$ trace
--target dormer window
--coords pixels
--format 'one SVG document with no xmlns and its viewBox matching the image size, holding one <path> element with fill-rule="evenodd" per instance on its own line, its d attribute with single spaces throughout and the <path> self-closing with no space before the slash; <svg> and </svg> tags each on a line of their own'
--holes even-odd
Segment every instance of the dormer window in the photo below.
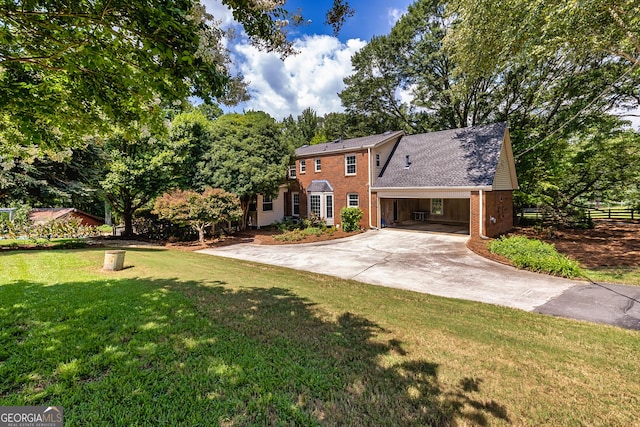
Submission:
<svg viewBox="0 0 640 427">
<path fill-rule="evenodd" d="M 410 155 L 406 155 L 405 158 L 405 169 L 408 169 L 410 167 L 411 163 L 410 159 Z"/>
</svg>

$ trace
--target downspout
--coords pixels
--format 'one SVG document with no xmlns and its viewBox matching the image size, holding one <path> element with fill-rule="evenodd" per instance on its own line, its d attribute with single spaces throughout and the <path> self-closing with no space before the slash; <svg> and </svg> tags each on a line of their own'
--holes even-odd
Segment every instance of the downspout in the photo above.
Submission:
<svg viewBox="0 0 640 427">
<path fill-rule="evenodd" d="M 480 238 L 485 239 L 489 239 L 489 237 L 485 236 L 483 232 L 483 190 L 480 189 L 479 192 L 479 234 Z"/>
<path fill-rule="evenodd" d="M 371 150 L 370 146 L 367 150 L 368 170 L 368 213 L 369 225 L 370 229 L 379 229 L 372 224 L 372 208 L 371 199 L 372 195 L 371 190 Z"/>
</svg>

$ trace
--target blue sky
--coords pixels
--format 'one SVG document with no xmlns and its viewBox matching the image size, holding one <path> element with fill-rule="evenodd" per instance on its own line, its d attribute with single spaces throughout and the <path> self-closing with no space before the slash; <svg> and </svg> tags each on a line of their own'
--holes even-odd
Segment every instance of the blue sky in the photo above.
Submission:
<svg viewBox="0 0 640 427">
<path fill-rule="evenodd" d="M 392 26 L 412 2 L 408 0 L 398 0 L 394 1 L 382 0 L 349 0 L 349 5 L 356 10 L 355 15 L 348 20 L 338 35 L 338 39 L 343 42 L 358 38 L 368 41 L 375 35 L 388 34 Z M 328 0 L 311 1 L 295 0 L 288 0 L 286 6 L 287 10 L 295 11 L 299 8 L 303 10 L 303 15 L 312 21 L 309 25 L 300 29 L 300 33 L 313 34 L 323 34 L 332 35 L 332 28 L 324 24 L 326 12 L 333 2 Z"/>
<path fill-rule="evenodd" d="M 332 112 L 342 112 L 343 108 L 337 93 L 344 89 L 343 78 L 353 73 L 350 57 L 362 48 L 373 36 L 388 34 L 394 24 L 412 2 L 411 0 L 349 0 L 349 4 L 355 9 L 355 15 L 348 20 L 337 37 L 333 36 L 332 28 L 324 24 L 326 11 L 331 7 L 333 0 L 288 0 L 284 8 L 293 12 L 300 8 L 305 18 L 311 20 L 310 25 L 294 28 L 290 33 L 290 37 L 299 53 L 282 61 L 278 55 L 261 52 L 242 39 L 230 42 L 228 46 L 231 50 L 235 71 L 242 73 L 249 84 L 251 100 L 233 108 L 228 111 L 263 110 L 279 120 L 290 115 L 297 116 L 306 108 L 311 107 L 320 115 Z M 217 0 L 203 0 L 208 12 L 221 21 L 223 27 L 237 27 L 230 12 Z"/>
</svg>

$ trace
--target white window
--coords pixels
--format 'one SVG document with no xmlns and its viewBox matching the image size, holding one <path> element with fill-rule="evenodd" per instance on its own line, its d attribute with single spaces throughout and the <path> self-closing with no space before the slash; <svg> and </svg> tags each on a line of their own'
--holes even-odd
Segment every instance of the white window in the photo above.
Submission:
<svg viewBox="0 0 640 427">
<path fill-rule="evenodd" d="M 325 208 L 326 214 L 325 218 L 328 222 L 329 221 L 333 219 L 333 195 L 329 194 L 328 194 L 326 195 L 325 196 Z"/>
<path fill-rule="evenodd" d="M 273 210 L 273 201 L 272 196 L 269 196 L 265 195 L 264 197 L 263 195 L 262 211 L 264 212 Z"/>
<path fill-rule="evenodd" d="M 296 166 L 294 165 L 290 165 L 289 168 L 289 178 L 294 179 L 296 178 Z"/>
<path fill-rule="evenodd" d="M 359 207 L 359 195 L 356 193 L 351 193 L 347 195 L 347 206 L 350 207 Z"/>
<path fill-rule="evenodd" d="M 314 163 L 315 167 L 315 172 L 320 172 L 321 170 L 321 159 L 315 159 Z"/>
<path fill-rule="evenodd" d="M 435 199 L 431 199 L 431 215 L 443 215 L 443 199 L 441 198 L 433 198 Z"/>
<path fill-rule="evenodd" d="M 311 213 L 317 215 L 319 218 L 321 215 L 321 199 L 320 195 L 313 194 L 311 195 L 310 196 L 310 211 Z"/>
<path fill-rule="evenodd" d="M 345 158 L 345 175 L 356 175 L 356 155 L 354 154 L 352 155 L 346 155 Z"/>
<path fill-rule="evenodd" d="M 304 160 L 300 160 L 300 174 L 305 174 L 306 170 L 306 161 Z"/>
<path fill-rule="evenodd" d="M 299 193 L 295 192 L 296 193 L 292 193 L 292 215 L 295 216 L 299 216 L 300 214 L 300 198 Z"/>
</svg>

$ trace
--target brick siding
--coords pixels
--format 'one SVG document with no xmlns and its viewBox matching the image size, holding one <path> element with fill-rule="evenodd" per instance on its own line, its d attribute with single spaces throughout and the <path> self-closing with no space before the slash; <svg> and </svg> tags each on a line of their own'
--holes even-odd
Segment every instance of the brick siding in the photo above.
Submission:
<svg viewBox="0 0 640 427">
<path fill-rule="evenodd" d="M 297 185 L 300 189 L 300 214 L 304 217 L 308 216 L 308 195 L 306 190 L 313 180 L 327 180 L 334 190 L 334 224 L 340 224 L 340 210 L 347 206 L 348 194 L 358 194 L 360 208 L 363 212 L 363 217 L 359 224 L 363 228 L 368 228 L 370 203 L 368 191 L 368 154 L 366 150 L 343 152 L 304 158 L 296 160 L 296 175 Z M 346 155 L 356 155 L 356 175 L 345 175 L 345 159 Z M 300 174 L 300 160 L 306 160 L 306 170 L 305 174 Z M 321 159 L 321 172 L 315 172 L 315 162 L 317 158 Z"/>
</svg>

